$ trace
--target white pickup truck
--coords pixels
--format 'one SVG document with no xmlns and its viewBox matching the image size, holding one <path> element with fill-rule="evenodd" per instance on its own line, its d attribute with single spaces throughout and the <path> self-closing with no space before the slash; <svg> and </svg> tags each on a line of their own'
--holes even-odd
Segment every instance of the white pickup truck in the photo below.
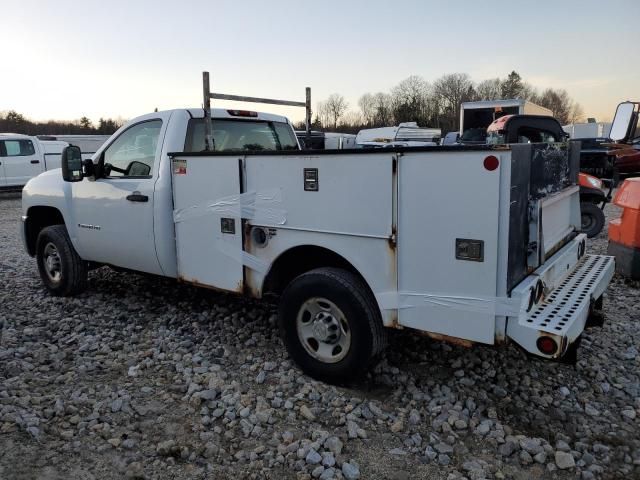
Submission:
<svg viewBox="0 0 640 480">
<path fill-rule="evenodd" d="M 22 187 L 33 177 L 47 170 L 60 168 L 61 151 L 69 144 L 64 141 L 41 141 L 36 137 L 18 134 L 0 134 L 0 189 L 10 189 Z"/>
<path fill-rule="evenodd" d="M 0 190 L 16 190 L 21 188 L 32 178 L 45 171 L 61 168 L 61 154 L 63 149 L 70 144 L 83 146 L 83 158 L 89 158 L 106 139 L 106 136 L 92 135 L 67 135 L 38 137 L 19 134 L 4 133 L 0 135 Z M 86 146 L 90 149 L 85 151 Z"/>
<path fill-rule="evenodd" d="M 334 383 L 360 376 L 385 345 L 385 327 L 413 329 L 436 338 L 463 343 L 501 344 L 511 340 L 530 353 L 553 360 L 573 357 L 583 330 L 601 319 L 602 297 L 615 269 L 612 257 L 586 254 L 585 235 L 579 234 L 578 151 L 569 143 L 325 151 L 301 151 L 287 118 L 263 113 L 213 109 L 210 131 L 202 108 L 154 112 L 134 119 L 117 131 L 95 154 L 92 162 L 81 162 L 78 147 L 68 147 L 64 152 L 61 172 L 47 172 L 31 180 L 23 190 L 22 233 L 28 254 L 35 256 L 43 283 L 55 295 L 74 295 L 86 288 L 87 272 L 95 266 L 107 265 L 169 277 L 195 285 L 261 298 L 272 294 L 279 299 L 279 323 L 288 352 L 308 374 Z"/>
</svg>

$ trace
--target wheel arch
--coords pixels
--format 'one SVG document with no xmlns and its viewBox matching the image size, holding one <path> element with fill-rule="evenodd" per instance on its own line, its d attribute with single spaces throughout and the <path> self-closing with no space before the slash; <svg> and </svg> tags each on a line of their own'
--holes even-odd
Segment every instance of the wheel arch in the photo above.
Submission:
<svg viewBox="0 0 640 480">
<path fill-rule="evenodd" d="M 60 210 L 55 207 L 49 206 L 32 206 L 27 211 L 25 223 L 25 241 L 27 250 L 30 256 L 34 256 L 36 252 L 36 243 L 39 233 L 46 227 L 54 225 L 65 225 L 64 218 Z"/>
<path fill-rule="evenodd" d="M 586 187 L 581 185 L 579 193 L 581 202 L 599 203 L 606 200 L 606 195 L 602 190 L 590 187 Z"/>
<path fill-rule="evenodd" d="M 271 265 L 263 281 L 261 290 L 263 295 L 273 295 L 280 296 L 286 287 L 293 279 L 302 274 L 317 268 L 328 267 L 340 268 L 350 272 L 357 276 L 373 296 L 371 288 L 365 278 L 353 264 L 341 255 L 328 248 L 309 244 L 295 246 L 281 252 Z"/>
</svg>

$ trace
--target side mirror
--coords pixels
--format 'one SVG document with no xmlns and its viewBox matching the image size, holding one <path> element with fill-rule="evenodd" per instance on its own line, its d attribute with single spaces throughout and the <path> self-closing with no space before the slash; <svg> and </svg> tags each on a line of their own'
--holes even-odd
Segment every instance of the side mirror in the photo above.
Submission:
<svg viewBox="0 0 640 480">
<path fill-rule="evenodd" d="M 626 140 L 632 128 L 632 124 L 636 116 L 634 111 L 635 109 L 635 103 L 631 102 L 623 102 L 618 105 L 609 135 L 612 140 L 616 142 L 622 142 Z"/>
<path fill-rule="evenodd" d="M 63 149 L 61 156 L 61 160 L 62 174 L 64 181 L 71 182 L 78 182 L 83 180 L 83 165 L 81 151 L 78 146 L 70 145 Z"/>
</svg>

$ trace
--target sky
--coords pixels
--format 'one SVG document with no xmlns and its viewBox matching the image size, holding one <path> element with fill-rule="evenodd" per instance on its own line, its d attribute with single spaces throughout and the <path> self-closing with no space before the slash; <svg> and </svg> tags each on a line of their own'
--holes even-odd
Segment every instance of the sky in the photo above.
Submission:
<svg viewBox="0 0 640 480">
<path fill-rule="evenodd" d="M 431 83 L 445 73 L 466 72 L 476 81 L 505 76 L 513 69 L 537 88 L 563 88 L 582 105 L 586 116 L 610 120 L 620 100 L 640 100 L 640 63 L 638 59 L 640 0 L 530 0 L 384 1 L 194 0 L 85 0 L 81 2 L 64 0 L 3 0 L 0 21 L 0 43 L 3 47 L 0 65 L 0 111 L 15 110 L 34 120 L 113 117 L 127 119 L 155 110 L 202 106 L 202 70 L 210 71 L 214 92 L 304 101 L 304 87 L 311 87 L 313 105 L 335 92 L 344 95 L 352 109 L 357 109 L 357 100 L 365 92 L 387 91 L 409 75 L 419 75 Z M 304 108 L 253 105 L 248 108 L 284 114 L 296 121 L 304 118 Z M 237 104 L 215 101 L 213 106 L 243 108 Z"/>
</svg>

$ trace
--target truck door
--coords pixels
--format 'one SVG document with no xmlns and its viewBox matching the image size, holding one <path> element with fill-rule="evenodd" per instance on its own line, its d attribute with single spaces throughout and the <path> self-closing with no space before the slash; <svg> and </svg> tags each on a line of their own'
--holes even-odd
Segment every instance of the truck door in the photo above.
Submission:
<svg viewBox="0 0 640 480">
<path fill-rule="evenodd" d="M 241 194 L 240 175 L 242 158 L 235 156 L 187 156 L 172 159 L 172 169 L 178 277 L 184 281 L 230 291 L 241 292 L 243 287 L 242 206 L 243 198 Z"/>
<path fill-rule="evenodd" d="M 33 141 L 28 139 L 11 139 L 1 141 L 0 154 L 2 157 L 3 168 L 6 182 L 6 186 L 21 186 L 26 184 L 28 180 L 42 172 L 44 168 L 40 153 L 36 151 Z"/>
<path fill-rule="evenodd" d="M 84 259 L 150 273 L 163 274 L 156 254 L 154 230 L 154 185 L 158 175 L 162 141 L 170 113 L 160 113 L 153 117 L 130 126 L 113 139 L 101 154 L 99 160 L 104 166 L 103 177 L 93 181 L 87 178 L 72 185 L 73 199 L 71 203 L 74 214 L 75 231 L 78 239 L 77 250 Z M 170 211 L 159 213 L 170 215 Z"/>
</svg>

